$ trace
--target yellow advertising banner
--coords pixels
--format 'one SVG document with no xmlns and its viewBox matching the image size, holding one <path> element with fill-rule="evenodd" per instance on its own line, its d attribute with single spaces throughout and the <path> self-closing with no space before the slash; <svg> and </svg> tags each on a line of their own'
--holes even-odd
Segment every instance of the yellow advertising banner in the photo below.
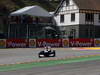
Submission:
<svg viewBox="0 0 100 75">
<path fill-rule="evenodd" d="M 36 48 L 36 39 L 29 39 L 29 47 L 32 48 Z"/>
<path fill-rule="evenodd" d="M 100 47 L 100 39 L 95 39 L 94 42 L 95 47 Z"/>
<path fill-rule="evenodd" d="M 69 47 L 69 40 L 67 39 L 62 39 L 62 46 L 65 47 Z"/>
<path fill-rule="evenodd" d="M 0 39 L 0 48 L 6 48 L 6 39 Z"/>
</svg>

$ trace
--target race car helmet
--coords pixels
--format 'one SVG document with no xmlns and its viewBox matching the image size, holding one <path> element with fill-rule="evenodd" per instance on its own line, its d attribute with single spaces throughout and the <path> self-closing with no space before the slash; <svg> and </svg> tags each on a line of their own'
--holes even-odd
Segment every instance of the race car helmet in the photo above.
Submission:
<svg viewBox="0 0 100 75">
<path fill-rule="evenodd" d="M 48 46 L 48 51 L 50 51 L 51 50 L 51 46 Z"/>
</svg>

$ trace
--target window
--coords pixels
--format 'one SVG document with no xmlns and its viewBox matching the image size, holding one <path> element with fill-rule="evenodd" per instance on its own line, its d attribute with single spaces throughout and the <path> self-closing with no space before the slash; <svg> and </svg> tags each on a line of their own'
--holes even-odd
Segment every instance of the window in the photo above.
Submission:
<svg viewBox="0 0 100 75">
<path fill-rule="evenodd" d="M 71 16 L 71 21 L 75 21 L 75 13 L 72 13 Z"/>
<path fill-rule="evenodd" d="M 60 15 L 60 22 L 63 23 L 64 23 L 64 15 L 62 15 L 64 14 Z"/>
<path fill-rule="evenodd" d="M 66 0 L 66 6 L 68 6 L 69 2 L 69 0 Z"/>
<path fill-rule="evenodd" d="M 86 13 L 85 18 L 85 20 L 89 22 L 93 22 L 94 20 L 94 14 L 90 13 Z"/>
<path fill-rule="evenodd" d="M 98 16 L 98 20 L 100 23 L 100 13 Z"/>
</svg>

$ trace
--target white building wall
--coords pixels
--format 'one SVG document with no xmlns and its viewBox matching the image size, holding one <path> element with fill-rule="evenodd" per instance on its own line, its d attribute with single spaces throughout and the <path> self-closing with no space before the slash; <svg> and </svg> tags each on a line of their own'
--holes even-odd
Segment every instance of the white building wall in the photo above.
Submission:
<svg viewBox="0 0 100 75">
<path fill-rule="evenodd" d="M 79 18 L 79 24 L 85 24 L 85 13 L 80 13 Z"/>
<path fill-rule="evenodd" d="M 68 25 L 66 26 L 71 25 L 75 25 L 79 24 L 79 13 L 75 13 L 75 21 L 73 22 L 71 22 L 71 14 L 65 14 L 64 21 L 62 24 L 60 21 L 60 15 L 56 16 L 55 19 L 58 26 L 64 26 Z"/>
<path fill-rule="evenodd" d="M 95 14 L 94 17 L 94 25 L 96 25 L 100 26 L 99 15 L 100 14 Z"/>
<path fill-rule="evenodd" d="M 84 26 L 85 22 L 85 13 L 79 13 L 79 9 L 77 5 L 75 4 L 73 0 L 69 0 L 69 3 L 66 7 L 66 2 L 63 3 L 63 7 L 60 8 L 58 15 L 53 18 L 55 19 L 58 26 L 65 26 L 72 25 L 83 24 Z M 94 14 L 94 25 L 96 25 L 100 26 L 100 22 L 98 18 L 99 16 L 99 14 Z M 64 21 L 65 19 L 64 23 L 60 23 L 60 15 L 63 14 L 65 15 Z M 75 13 L 75 22 L 71 22 L 71 13 Z M 91 23 L 90 22 L 90 24 L 91 24 Z"/>
<path fill-rule="evenodd" d="M 79 24 L 79 10 L 77 6 L 73 1 L 74 0 L 69 0 L 69 3 L 66 7 L 66 2 L 63 3 L 63 7 L 61 8 L 60 9 L 58 15 L 53 18 L 56 20 L 58 26 L 64 26 L 71 25 L 75 25 Z M 71 22 L 71 13 L 75 13 L 75 21 L 73 22 Z M 62 23 L 60 23 L 60 15 L 63 14 L 64 14 L 64 22 Z"/>
<path fill-rule="evenodd" d="M 80 13 L 79 18 L 79 24 L 83 24 L 84 26 L 85 22 L 85 13 Z M 94 25 L 99 25 L 100 27 L 100 22 L 98 18 L 99 18 L 99 14 L 94 14 Z M 90 22 L 90 24 L 91 24 L 91 23 Z"/>
<path fill-rule="evenodd" d="M 79 13 L 75 13 L 75 21 L 71 22 L 71 14 L 66 14 L 65 17 L 65 22 L 63 24 L 64 26 L 69 25 L 74 25 L 79 24 Z"/>
<path fill-rule="evenodd" d="M 58 15 L 54 17 L 55 20 L 57 25 L 60 26 L 61 25 L 60 22 L 60 15 Z"/>
</svg>

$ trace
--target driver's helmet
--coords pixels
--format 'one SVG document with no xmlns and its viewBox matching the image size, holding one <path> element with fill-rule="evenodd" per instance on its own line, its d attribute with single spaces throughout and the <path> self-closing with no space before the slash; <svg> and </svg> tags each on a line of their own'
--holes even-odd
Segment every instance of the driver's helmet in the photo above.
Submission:
<svg viewBox="0 0 100 75">
<path fill-rule="evenodd" d="M 48 51 L 51 51 L 51 46 L 48 46 Z"/>
<path fill-rule="evenodd" d="M 48 47 L 46 45 L 44 48 L 45 51 L 48 51 Z"/>
</svg>

